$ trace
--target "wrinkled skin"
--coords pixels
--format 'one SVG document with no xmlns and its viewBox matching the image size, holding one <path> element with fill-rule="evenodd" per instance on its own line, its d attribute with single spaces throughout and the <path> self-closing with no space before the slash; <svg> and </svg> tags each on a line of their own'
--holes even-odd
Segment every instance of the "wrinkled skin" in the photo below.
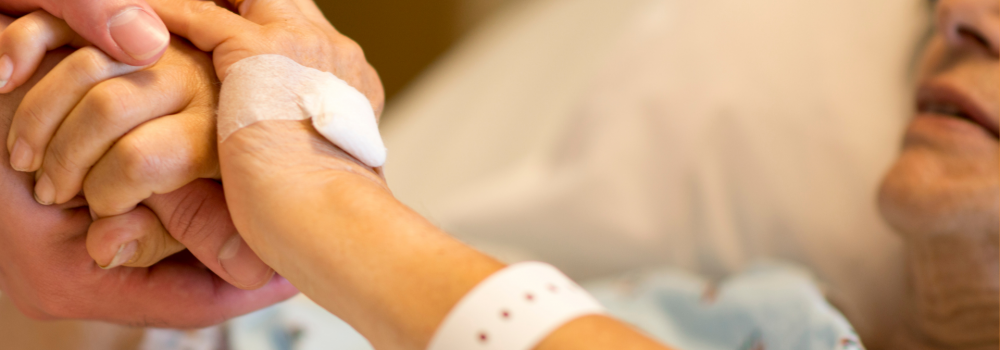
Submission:
<svg viewBox="0 0 1000 350">
<path fill-rule="evenodd" d="M 912 307 L 898 338 L 900 348 L 935 348 L 996 349 L 998 345 L 998 283 L 998 250 L 1000 230 L 1000 147 L 997 136 L 998 117 L 1000 113 L 1000 64 L 997 59 L 1000 42 L 1000 4 L 991 0 L 943 0 L 938 3 L 935 12 L 935 32 L 926 47 L 919 65 L 918 108 L 906 131 L 901 154 L 883 181 L 879 198 L 882 215 L 906 240 L 912 292 L 910 296 Z M 953 105 L 960 115 L 927 105 L 943 103 Z"/>
</svg>

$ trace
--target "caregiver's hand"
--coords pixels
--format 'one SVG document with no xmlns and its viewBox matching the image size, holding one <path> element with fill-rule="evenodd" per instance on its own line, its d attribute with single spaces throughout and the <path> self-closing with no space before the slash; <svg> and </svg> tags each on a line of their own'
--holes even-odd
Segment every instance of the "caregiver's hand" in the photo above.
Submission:
<svg viewBox="0 0 1000 350">
<path fill-rule="evenodd" d="M 186 38 L 203 51 L 212 51 L 216 72 L 223 82 L 229 66 L 245 58 L 265 54 L 276 54 L 285 56 L 305 66 L 332 73 L 360 91 L 369 99 L 377 116 L 381 115 L 384 104 L 384 92 L 376 71 L 368 64 L 361 48 L 353 41 L 335 30 L 311 0 L 245 0 L 239 8 L 241 17 L 210 1 L 188 0 L 149 0 L 150 5 L 158 12 L 171 32 Z"/>
<path fill-rule="evenodd" d="M 2 0 L 0 4 L 0 12 L 12 14 L 43 10 L 65 20 L 73 30 L 118 61 L 135 66 L 152 64 L 163 54 L 169 42 L 169 34 L 166 28 L 149 6 L 142 0 Z M 30 71 L 22 66 L 25 62 L 0 57 L 0 93 L 9 92 L 26 81 L 31 75 Z"/>
<path fill-rule="evenodd" d="M 29 316 L 45 319 L 67 318 L 99 320 L 133 325 L 184 328 L 208 326 L 267 306 L 287 298 L 297 291 L 280 277 L 263 288 L 252 291 L 244 291 L 224 282 L 188 255 L 179 255 L 148 268 L 121 268 L 110 270 L 101 270 L 87 253 L 87 229 L 91 221 L 85 201 L 78 197 L 63 205 L 41 206 L 32 197 L 33 177 L 26 173 L 16 172 L 9 167 L 7 152 L 0 152 L 0 215 L 0 278 L 0 290 Z M 201 244 L 206 237 L 219 234 L 236 234 L 228 220 L 223 220 L 227 225 L 208 224 L 197 219 L 198 215 L 222 216 L 226 214 L 220 186 L 210 180 L 200 180 L 170 194 L 155 196 L 148 201 L 149 207 L 160 215 L 167 230 L 180 234 L 181 241 L 193 245 Z M 0 129 L 7 127 L 6 122 L 13 111 L 10 104 L 18 105 L 27 88 L 23 88 L 1 97 Z M 44 59 L 40 72 L 47 72 L 63 57 L 73 51 L 59 50 Z M 41 73 L 29 80 L 28 87 L 40 78 Z"/>
<path fill-rule="evenodd" d="M 177 191 L 198 178 L 219 178 L 215 134 L 215 112 L 218 88 L 209 55 L 192 47 L 183 40 L 174 40 L 162 59 L 148 67 L 133 67 L 115 61 L 96 48 L 84 47 L 63 60 L 31 89 L 18 106 L 7 141 L 12 167 L 18 171 L 36 172 L 35 197 L 40 204 L 63 204 L 73 199 L 83 189 L 95 222 L 87 236 L 87 248 L 96 262 L 107 269 L 119 266 L 147 267 L 187 247 L 197 257 L 226 281 L 241 288 L 253 289 L 265 284 L 274 272 L 247 249 L 240 254 L 229 254 L 243 243 L 232 227 L 219 186 L 195 186 L 198 190 Z M 0 35 L 0 41 L 10 55 L 22 58 L 32 72 L 50 47 L 57 47 L 80 40 L 64 22 L 42 11 L 37 11 L 13 21 Z M 159 219 L 175 227 L 166 231 Z M 186 215 L 193 218 L 176 219 Z"/>
</svg>

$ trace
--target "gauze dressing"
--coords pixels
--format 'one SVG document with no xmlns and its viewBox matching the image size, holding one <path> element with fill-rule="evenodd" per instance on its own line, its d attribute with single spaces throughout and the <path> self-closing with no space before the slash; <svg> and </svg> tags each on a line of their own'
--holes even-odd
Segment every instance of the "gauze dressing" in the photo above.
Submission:
<svg viewBox="0 0 1000 350">
<path fill-rule="evenodd" d="M 374 112 L 368 99 L 359 91 L 331 73 L 302 66 L 285 56 L 269 54 L 250 57 L 241 60 L 230 67 L 220 93 L 218 125 L 220 143 L 240 129 L 264 120 L 302 120 L 312 118 L 312 125 L 328 140 L 365 164 L 372 167 L 383 166 L 386 158 L 386 149 L 380 135 Z"/>
</svg>

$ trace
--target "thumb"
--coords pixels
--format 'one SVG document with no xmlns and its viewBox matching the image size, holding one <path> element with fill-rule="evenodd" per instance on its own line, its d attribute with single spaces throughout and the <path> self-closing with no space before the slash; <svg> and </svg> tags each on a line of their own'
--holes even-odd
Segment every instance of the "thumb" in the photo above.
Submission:
<svg viewBox="0 0 1000 350">
<path fill-rule="evenodd" d="M 119 266 L 148 267 L 185 248 L 218 276 L 233 285 L 243 289 L 256 289 L 267 284 L 274 273 L 239 236 L 232 223 L 221 186 L 213 181 L 201 179 L 193 182 L 171 193 L 154 195 L 129 213 L 97 220 L 90 227 L 87 237 L 88 251 L 99 265 L 107 269 Z"/>
<path fill-rule="evenodd" d="M 88 252 L 98 265 L 105 269 L 111 269 L 119 266 L 138 267 L 149 267 L 163 259 L 185 249 L 185 247 L 164 230 L 156 216 L 150 209 L 143 205 L 139 205 L 132 211 L 124 214 L 95 221 L 89 228 L 86 241 Z"/>
<path fill-rule="evenodd" d="M 157 61 L 166 49 L 170 39 L 169 33 L 165 25 L 148 4 L 143 0 L 5 0 L 0 2 L 0 10 L 14 12 L 26 12 L 42 9 L 66 21 L 68 25 L 82 37 L 118 61 L 135 66 L 147 65 Z"/>
<path fill-rule="evenodd" d="M 232 222 L 221 185 L 211 180 L 199 179 L 171 193 L 153 196 L 144 202 L 162 221 L 165 229 L 207 267 L 228 282 L 242 289 L 257 289 L 267 284 L 275 272 L 262 261 L 240 236 Z"/>
</svg>

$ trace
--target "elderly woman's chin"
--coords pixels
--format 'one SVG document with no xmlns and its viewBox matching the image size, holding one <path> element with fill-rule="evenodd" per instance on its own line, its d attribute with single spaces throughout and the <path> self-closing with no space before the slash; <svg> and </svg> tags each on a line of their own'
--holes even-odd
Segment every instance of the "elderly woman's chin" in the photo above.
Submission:
<svg viewBox="0 0 1000 350">
<path fill-rule="evenodd" d="M 883 218 L 906 238 L 916 238 L 942 234 L 980 234 L 997 235 L 1000 227 L 1000 159 L 998 155 L 998 145 L 995 139 L 979 137 L 948 138 L 943 135 L 933 135 L 937 130 L 920 130 L 924 127 L 933 127 L 934 120 L 923 123 L 918 119 L 911 124 L 903 150 L 896 162 L 883 180 L 879 194 L 879 205 Z"/>
</svg>

